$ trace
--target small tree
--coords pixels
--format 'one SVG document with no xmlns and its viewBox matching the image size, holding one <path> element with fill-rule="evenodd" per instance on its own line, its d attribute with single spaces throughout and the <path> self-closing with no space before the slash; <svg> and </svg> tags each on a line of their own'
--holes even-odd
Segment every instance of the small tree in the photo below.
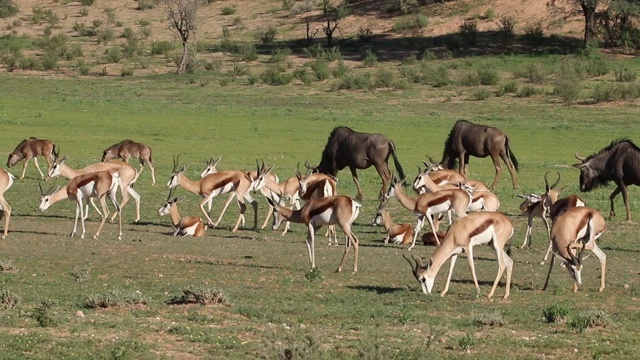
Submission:
<svg viewBox="0 0 640 360">
<path fill-rule="evenodd" d="M 337 8 L 331 4 L 331 0 L 323 0 L 320 4 L 320 8 L 322 9 L 325 22 L 322 26 L 322 29 L 326 36 L 327 40 L 327 46 L 331 48 L 333 41 L 333 35 L 336 30 L 338 30 L 339 22 L 339 13 Z"/>
<path fill-rule="evenodd" d="M 19 9 L 15 2 L 11 0 L 0 0 L 0 18 L 8 18 L 16 15 L 19 11 Z"/>
<path fill-rule="evenodd" d="M 550 0 L 547 4 L 548 7 L 553 10 L 562 13 L 566 18 L 573 16 L 582 15 L 585 20 L 583 47 L 586 49 L 590 43 L 596 39 L 597 17 L 597 13 L 598 7 L 604 4 L 606 0 Z M 560 5 L 565 3 L 567 7 Z"/>
<path fill-rule="evenodd" d="M 181 60 L 178 66 L 177 73 L 179 74 L 190 68 L 193 61 L 191 61 L 189 54 L 189 43 L 191 35 L 194 35 L 197 28 L 197 11 L 202 0 L 164 0 L 165 7 L 170 21 L 171 23 L 169 27 L 181 40 L 183 47 L 183 52 Z"/>
</svg>

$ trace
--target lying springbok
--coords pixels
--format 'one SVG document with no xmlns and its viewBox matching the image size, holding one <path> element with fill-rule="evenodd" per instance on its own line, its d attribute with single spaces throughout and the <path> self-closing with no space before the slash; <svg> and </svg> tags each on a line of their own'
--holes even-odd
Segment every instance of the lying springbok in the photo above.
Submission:
<svg viewBox="0 0 640 360">
<path fill-rule="evenodd" d="M 279 180 L 278 176 L 270 172 L 271 169 L 265 170 L 264 160 L 262 163 L 261 171 L 268 174 L 265 178 L 265 185 L 260 189 L 260 193 L 266 198 L 270 198 L 275 197 L 279 198 L 279 194 L 274 194 L 268 186 L 271 184 L 278 184 Z M 218 172 L 217 165 L 221 159 L 221 155 L 217 160 L 213 156 L 206 163 L 206 167 L 201 173 L 201 178 L 203 178 L 210 174 Z M 266 227 L 273 213 L 273 209 L 269 204 L 267 214 L 261 228 Z M 222 218 L 229 204 L 235 196 L 232 192 L 225 203 L 225 204 L 219 217 Z M 253 177 L 257 176 L 257 171 L 251 171 L 250 174 Z M 212 201 L 208 202 L 208 210 L 211 211 Z"/>
<path fill-rule="evenodd" d="M 12 174 L 1 168 L 0 169 L 0 221 L 6 214 L 3 236 L 2 234 L 2 239 L 7 238 L 9 226 L 11 214 L 11 208 L 7 202 L 4 197 L 4 193 L 13 185 L 15 178 Z"/>
<path fill-rule="evenodd" d="M 601 271 L 599 292 L 603 291 L 605 287 L 606 261 L 606 256 L 596 243 L 596 241 L 602 234 L 606 227 L 604 218 L 599 211 L 588 207 L 577 207 L 568 210 L 557 218 L 554 223 L 551 230 L 551 239 L 554 255 L 551 259 L 549 270 L 543 289 L 546 290 L 554 263 L 556 256 L 564 263 L 573 281 L 572 291 L 576 293 L 579 285 L 581 285 L 582 256 L 585 249 L 590 250 L 597 256 L 600 262 Z M 574 255 L 574 251 L 579 253 Z"/>
<path fill-rule="evenodd" d="M 295 223 L 301 223 L 305 224 L 308 230 L 306 241 L 312 271 L 316 267 L 315 262 L 315 233 L 322 225 L 333 225 L 338 224 L 346 236 L 344 252 L 338 268 L 336 272 L 341 272 L 352 243 L 354 248 L 354 262 L 353 273 L 357 273 L 358 253 L 358 240 L 351 230 L 351 226 L 357 217 L 362 205 L 344 194 L 333 196 L 311 199 L 304 204 L 300 210 L 292 210 L 278 205 L 270 199 L 268 199 L 274 208 L 274 216 L 275 220 L 274 229 L 278 227 L 283 220 Z"/>
<path fill-rule="evenodd" d="M 406 208 L 414 213 L 417 217 L 417 223 L 414 230 L 414 236 L 409 251 L 415 246 L 417 237 L 421 229 L 424 225 L 425 218 L 429 223 L 435 238 L 439 242 L 437 235 L 438 227 L 434 225 L 434 216 L 443 213 L 453 210 L 456 215 L 461 218 L 466 216 L 466 212 L 471 202 L 471 197 L 466 191 L 459 189 L 455 189 L 443 190 L 435 192 L 429 192 L 419 195 L 415 199 L 410 197 L 405 194 L 402 188 L 403 181 L 398 182 L 395 176 L 391 183 L 388 191 L 384 196 L 384 201 L 394 197 Z"/>
<path fill-rule="evenodd" d="M 118 184 L 121 190 L 122 200 L 120 204 L 121 209 L 125 207 L 129 200 L 129 194 L 134 198 L 136 209 L 136 216 L 134 221 L 137 222 L 140 220 L 140 204 L 141 198 L 139 194 L 134 190 L 133 185 L 140 174 L 135 168 L 126 162 L 118 161 L 113 161 L 97 163 L 89 165 L 81 169 L 74 169 L 67 165 L 68 156 L 66 155 L 59 159 L 56 157 L 52 166 L 48 174 L 49 178 L 53 178 L 60 175 L 68 179 L 72 179 L 77 176 L 98 171 L 107 171 L 118 176 L 119 180 Z M 100 216 L 102 215 L 93 202 L 93 197 L 90 201 Z M 118 213 L 116 211 L 110 220 L 113 222 Z"/>
<path fill-rule="evenodd" d="M 172 199 L 173 190 L 171 188 L 165 204 L 158 210 L 160 216 L 169 215 L 173 224 L 176 229 L 173 234 L 173 236 L 200 237 L 204 236 L 205 230 L 201 218 L 196 216 L 189 216 L 181 217 L 178 210 L 177 204 L 182 201 L 185 197 L 180 198 L 176 197 Z"/>
<path fill-rule="evenodd" d="M 239 171 L 224 171 L 210 174 L 205 177 L 195 181 L 186 177 L 184 173 L 188 166 L 187 164 L 178 169 L 178 158 L 174 156 L 174 167 L 169 181 L 167 185 L 170 189 L 179 185 L 188 191 L 199 195 L 205 199 L 200 204 L 201 210 L 207 220 L 207 225 L 215 227 L 222 219 L 221 215 L 214 224 L 204 206 L 214 197 L 232 191 L 238 200 L 240 207 L 240 213 L 232 232 L 236 232 L 241 223 L 244 225 L 244 214 L 246 210 L 245 201 L 248 201 L 252 206 L 254 210 L 254 229 L 257 229 L 257 218 L 258 204 L 250 195 L 250 191 L 258 191 L 264 186 L 266 174 L 261 172 L 258 166 L 257 177 L 252 177 L 250 173 Z"/>
<path fill-rule="evenodd" d="M 410 223 L 402 223 L 398 224 L 394 223 L 388 211 L 382 208 L 378 208 L 376 216 L 372 221 L 372 225 L 383 225 L 387 233 L 383 244 L 387 244 L 391 239 L 394 244 L 410 244 L 413 238 L 413 229 Z"/>
<path fill-rule="evenodd" d="M 445 169 L 439 164 L 429 157 L 430 164 L 423 162 L 425 166 L 425 170 L 421 170 L 418 166 L 418 175 L 415 180 L 413 186 L 415 191 L 419 194 L 429 191 L 438 191 L 436 190 L 432 190 L 427 184 L 428 182 L 431 187 L 438 186 L 446 186 L 451 189 L 453 185 L 464 183 L 472 187 L 477 191 L 489 191 L 490 189 L 483 183 L 477 180 L 466 178 L 457 171 L 449 169 Z M 430 179 L 425 179 L 424 177 L 428 177 Z"/>
<path fill-rule="evenodd" d="M 448 230 L 444 239 L 432 256 L 426 266 L 422 263 L 422 258 L 414 255 L 415 264 L 403 254 L 405 258 L 411 265 L 414 277 L 420 282 L 423 293 L 428 294 L 432 293 L 435 277 L 442 266 L 451 256 L 451 263 L 445 287 L 441 293 L 441 297 L 447 293 L 455 263 L 459 254 L 465 251 L 476 290 L 480 291 L 476 276 L 473 255 L 473 246 L 484 244 L 491 245 L 495 250 L 499 266 L 498 273 L 487 298 L 492 298 L 505 269 L 507 270 L 504 300 L 510 295 L 510 287 L 513 264 L 513 260 L 505 253 L 504 246 L 512 236 L 514 231 L 512 223 L 504 214 L 492 212 L 476 212 L 454 222 Z"/>
<path fill-rule="evenodd" d="M 106 204 L 106 197 L 108 195 L 118 214 L 118 223 L 119 231 L 118 240 L 122 240 L 121 208 L 116 199 L 116 193 L 118 188 L 119 180 L 117 176 L 112 174 L 108 171 L 99 171 L 77 176 L 70 180 L 66 186 L 59 190 L 54 192 L 51 189 L 45 193 L 39 184 L 41 196 L 39 211 L 45 211 L 52 205 L 61 200 L 68 199 L 76 201 L 76 212 L 73 230 L 69 236 L 74 236 L 76 232 L 78 219 L 80 216 L 82 227 L 82 233 L 80 237 L 84 239 L 85 231 L 85 223 L 84 206 L 83 201 L 89 198 L 94 197 L 98 198 L 100 202 L 102 210 L 102 219 L 99 227 L 93 238 L 97 239 L 109 214 L 109 210 Z"/>
<path fill-rule="evenodd" d="M 549 171 L 544 174 L 545 188 L 545 193 L 542 195 L 531 194 L 526 196 L 522 195 L 517 196 L 525 199 L 520 206 L 520 210 L 528 216 L 528 223 L 524 241 L 520 248 L 521 250 L 526 246 L 531 246 L 532 224 L 534 218 L 538 217 L 542 218 L 546 228 L 549 241 L 549 245 L 541 264 L 544 264 L 552 250 L 551 237 L 551 228 L 545 215 L 549 214 L 552 224 L 557 217 L 571 208 L 585 206 L 585 202 L 577 196 L 573 195 L 557 200 L 559 195 L 565 187 L 558 189 L 557 186 L 562 178 L 558 172 L 558 179 L 550 186 L 547 177 Z"/>
<path fill-rule="evenodd" d="M 112 159 L 119 158 L 128 164 L 129 158 L 135 158 L 139 159 L 140 165 L 140 172 L 144 171 L 144 166 L 148 166 L 151 172 L 152 180 L 152 184 L 156 184 L 154 168 L 152 161 L 152 151 L 150 147 L 143 143 L 139 143 L 128 140 L 124 140 L 119 143 L 112 145 L 103 151 L 102 162 L 108 161 Z"/>
<path fill-rule="evenodd" d="M 45 179 L 45 177 L 38 165 L 37 156 L 43 156 L 48 164 L 48 171 L 50 170 L 54 157 L 57 157 L 55 146 L 51 141 L 38 139 L 34 137 L 29 137 L 31 138 L 22 140 L 17 146 L 11 154 L 10 152 L 7 162 L 7 167 L 11 168 L 17 164 L 21 160 L 25 160 L 20 180 L 24 178 L 29 160 L 33 158 L 34 165 L 40 174 L 41 178 Z"/>
</svg>

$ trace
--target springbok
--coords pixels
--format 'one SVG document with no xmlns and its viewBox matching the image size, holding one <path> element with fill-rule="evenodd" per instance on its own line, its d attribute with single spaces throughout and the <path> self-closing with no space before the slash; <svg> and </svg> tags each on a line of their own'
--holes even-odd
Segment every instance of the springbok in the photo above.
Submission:
<svg viewBox="0 0 640 360">
<path fill-rule="evenodd" d="M 475 189 L 475 191 L 489 191 L 490 189 L 483 183 L 477 180 L 466 178 L 456 170 L 444 169 L 437 163 L 433 162 L 433 159 L 429 158 L 431 163 L 432 164 L 423 163 L 426 167 L 424 171 L 418 167 L 418 175 L 414 181 L 413 187 L 417 194 L 421 194 L 428 191 L 436 191 L 453 187 L 463 183 Z"/>
<path fill-rule="evenodd" d="M 542 195 L 533 194 L 527 195 L 518 195 L 518 197 L 525 199 L 520 206 L 520 210 L 528 216 L 528 223 L 524 241 L 520 248 L 521 250 L 526 246 L 531 246 L 532 224 L 534 218 L 538 217 L 542 218 L 548 235 L 549 245 L 541 264 L 544 264 L 552 250 L 551 237 L 551 228 L 545 215 L 549 214 L 552 224 L 557 217 L 572 208 L 586 205 L 582 199 L 574 195 L 569 196 L 558 200 L 559 194 L 563 191 L 564 187 L 559 189 L 557 187 L 561 178 L 560 173 L 558 173 L 558 179 L 550 186 L 547 178 L 548 172 L 544 174 L 545 188 L 545 193 Z"/>
<path fill-rule="evenodd" d="M 327 197 L 337 195 L 337 179 L 332 176 L 320 173 L 313 173 L 309 172 L 304 176 L 296 169 L 296 176 L 298 180 L 299 190 L 298 192 L 301 199 L 307 201 L 314 198 Z M 330 247 L 332 235 L 334 239 L 334 245 L 338 246 L 337 233 L 336 235 L 335 225 L 328 225 L 326 235 L 328 238 L 328 244 Z"/>
<path fill-rule="evenodd" d="M 169 181 L 167 185 L 170 189 L 179 185 L 188 191 L 199 195 L 205 199 L 200 204 L 200 208 L 206 219 L 209 226 L 216 227 L 222 217 L 220 216 L 214 224 L 204 206 L 214 197 L 232 191 L 238 200 L 240 207 L 240 213 L 232 232 L 236 232 L 241 223 L 244 224 L 244 213 L 246 209 L 245 201 L 248 201 L 252 206 L 254 210 L 254 229 L 257 228 L 257 218 L 258 204 L 250 195 L 249 191 L 258 191 L 264 186 L 266 174 L 261 172 L 258 166 L 257 177 L 252 177 L 250 173 L 239 171 L 224 171 L 210 174 L 205 177 L 195 181 L 187 178 L 184 174 L 189 165 L 185 165 L 178 169 L 178 158 L 174 156 L 174 167 Z"/>
<path fill-rule="evenodd" d="M 176 197 L 172 199 L 173 189 L 171 189 L 168 196 L 165 204 L 158 210 L 160 216 L 169 215 L 173 224 L 176 229 L 173 234 L 175 236 L 198 237 L 204 237 L 205 231 L 201 218 L 196 216 L 189 216 L 181 217 L 178 210 L 177 205 L 179 202 L 183 201 L 185 197 Z"/>
<path fill-rule="evenodd" d="M 498 128 L 482 125 L 475 124 L 468 121 L 460 119 L 455 123 L 448 136 L 445 142 L 441 164 L 446 168 L 453 169 L 455 162 L 458 161 L 459 165 L 459 172 L 466 177 L 468 174 L 468 165 L 470 156 L 482 158 L 490 156 L 493 162 L 496 172 L 493 182 L 489 189 L 495 189 L 499 178 L 502 172 L 502 168 L 500 164 L 500 158 L 504 161 L 511 175 L 514 190 L 517 186 L 515 171 L 518 172 L 518 161 L 510 148 L 509 137 Z"/>
<path fill-rule="evenodd" d="M 119 180 L 118 184 L 121 190 L 122 200 L 120 204 L 121 209 L 125 207 L 129 200 L 129 194 L 134 198 L 136 209 L 136 216 L 134 221 L 137 222 L 140 220 L 140 195 L 134 190 L 133 185 L 140 174 L 135 168 L 126 162 L 118 161 L 113 161 L 97 163 L 89 165 L 81 169 L 74 169 L 67 165 L 68 156 L 66 155 L 59 159 L 56 157 L 52 166 L 48 174 L 49 178 L 53 178 L 60 175 L 68 179 L 72 179 L 77 176 L 98 171 L 107 171 L 118 176 Z M 100 216 L 102 215 L 93 202 L 93 197 L 90 201 Z M 118 213 L 116 211 L 110 220 L 113 222 Z"/>
<path fill-rule="evenodd" d="M 41 198 L 39 210 L 44 211 L 57 202 L 64 199 L 68 199 L 76 201 L 76 212 L 73 229 L 70 236 L 74 236 L 76 232 L 78 219 L 80 216 L 82 227 L 82 233 L 80 237 L 84 239 L 85 231 L 85 223 L 84 206 L 83 201 L 89 198 L 94 197 L 98 198 L 100 202 L 102 210 L 102 219 L 97 231 L 93 238 L 97 239 L 109 214 L 109 210 L 106 204 L 107 194 L 115 207 L 118 217 L 118 223 L 119 231 L 118 240 L 122 240 L 121 208 L 117 201 L 116 196 L 119 180 L 117 176 L 112 174 L 108 171 L 99 171 L 77 176 L 70 180 L 66 186 L 59 190 L 54 192 L 51 189 L 45 193 L 39 183 Z"/>
<path fill-rule="evenodd" d="M 21 160 L 25 160 L 20 180 L 24 178 L 29 160 L 33 158 L 34 165 L 40 174 L 41 178 L 45 179 L 45 177 L 38 165 L 37 156 L 43 156 L 48 164 L 48 170 L 50 169 L 55 156 L 57 156 L 55 146 L 51 141 L 38 139 L 34 137 L 29 137 L 31 138 L 22 140 L 17 146 L 11 154 L 10 152 L 7 162 L 7 167 L 11 168 L 17 164 Z"/>
<path fill-rule="evenodd" d="M 124 140 L 119 143 L 112 145 L 103 151 L 102 162 L 108 161 L 112 159 L 119 158 L 128 164 L 129 158 L 135 158 L 139 159 L 140 165 L 140 172 L 144 171 L 144 166 L 148 166 L 151 172 L 152 180 L 152 184 L 156 184 L 154 167 L 152 161 L 152 151 L 150 147 L 143 143 L 139 143 L 128 140 Z"/>
<path fill-rule="evenodd" d="M 405 178 L 403 170 L 397 158 L 395 144 L 382 134 L 374 134 L 357 132 L 348 127 L 341 126 L 333 129 L 330 134 L 322 154 L 321 161 L 317 167 L 310 167 L 307 161 L 307 167 L 315 171 L 336 177 L 339 170 L 349 167 L 358 192 L 357 199 L 361 200 L 363 196 L 356 170 L 368 168 L 374 165 L 383 182 L 379 197 L 381 198 L 391 178 L 388 162 L 389 156 L 393 157 L 395 166 L 401 178 Z"/>
<path fill-rule="evenodd" d="M 432 293 L 435 277 L 442 266 L 451 256 L 451 263 L 445 287 L 441 293 L 441 297 L 447 293 L 455 263 L 459 254 L 465 251 L 472 277 L 476 290 L 480 289 L 477 281 L 473 257 L 473 246 L 487 244 L 494 248 L 499 265 L 498 272 L 488 297 L 492 297 L 506 267 L 507 272 L 504 299 L 507 299 L 510 293 L 510 287 L 513 264 L 513 260 L 505 253 L 504 246 L 512 236 L 514 231 L 512 222 L 503 214 L 492 212 L 476 212 L 455 221 L 448 230 L 444 239 L 432 256 L 425 267 L 420 257 L 413 255 L 415 264 L 403 254 L 405 258 L 411 265 L 414 277 L 420 282 L 423 293 L 428 294 Z"/>
<path fill-rule="evenodd" d="M 352 243 L 354 248 L 354 262 L 353 273 L 357 273 L 358 253 L 358 240 L 350 228 L 358 215 L 362 205 L 344 194 L 333 196 L 311 199 L 304 204 L 300 210 L 292 210 L 278 205 L 268 198 L 274 208 L 274 217 L 276 221 L 274 225 L 274 229 L 278 227 L 283 220 L 295 223 L 302 223 L 306 225 L 308 232 L 306 239 L 307 248 L 312 271 L 316 267 L 315 262 L 315 233 L 322 225 L 333 225 L 338 224 L 346 236 L 344 252 L 338 268 L 336 272 L 341 272 Z"/>
<path fill-rule="evenodd" d="M 438 240 L 437 233 L 439 227 L 434 225 L 434 215 L 444 213 L 453 210 L 456 215 L 461 218 L 466 216 L 466 212 L 471 202 L 471 196 L 465 191 L 460 189 L 440 190 L 442 191 L 424 193 L 415 198 L 411 198 L 405 194 L 402 188 L 404 181 L 398 182 L 395 176 L 391 183 L 388 191 L 384 196 L 384 202 L 395 196 L 401 204 L 407 209 L 412 211 L 418 218 L 415 227 L 413 240 L 409 250 L 411 250 L 415 245 L 417 237 L 421 229 L 424 225 L 425 218 L 429 223 L 436 240 Z"/>
<path fill-rule="evenodd" d="M 493 192 L 489 191 L 478 191 L 474 188 L 465 183 L 457 183 L 459 188 L 468 192 L 472 198 L 472 200 L 468 208 L 467 207 L 467 212 L 484 211 L 488 211 L 495 212 L 499 210 L 500 204 L 499 198 Z"/>
<path fill-rule="evenodd" d="M 261 171 L 267 174 L 265 178 L 265 185 L 258 191 L 266 198 L 273 198 L 271 197 L 279 198 L 279 194 L 274 194 L 269 185 L 272 184 L 278 184 L 279 180 L 278 176 L 270 172 L 271 169 L 265 170 L 264 160 L 262 163 Z M 201 178 L 203 178 L 210 174 L 218 172 L 217 165 L 221 159 L 221 155 L 217 160 L 213 156 L 206 162 L 206 167 L 201 173 Z M 263 223 L 261 229 L 266 227 L 273 213 L 273 209 L 269 204 L 267 214 Z M 224 205 L 223 210 L 219 216 L 222 218 L 229 204 L 235 196 L 232 192 Z M 257 172 L 255 170 L 250 172 L 251 177 L 257 176 Z M 208 210 L 211 211 L 212 201 L 208 202 Z"/>
<path fill-rule="evenodd" d="M 605 287 L 606 261 L 606 256 L 596 243 L 596 241 L 602 234 L 606 228 L 605 220 L 598 210 L 587 207 L 575 207 L 567 211 L 556 219 L 551 230 L 551 239 L 554 255 L 551 259 L 549 270 L 543 289 L 546 290 L 554 263 L 556 256 L 564 263 L 573 281 L 572 291 L 576 293 L 579 285 L 581 285 L 582 254 L 585 249 L 592 251 L 600 261 L 601 271 L 599 292 L 603 291 Z M 578 255 L 573 253 L 578 251 Z"/>
<path fill-rule="evenodd" d="M 410 244 L 413 238 L 413 229 L 410 223 L 402 223 L 398 224 L 394 223 L 388 211 L 382 208 L 378 208 L 376 216 L 372 221 L 372 225 L 383 225 L 387 233 L 383 244 L 387 244 L 391 239 L 394 244 Z"/>
<path fill-rule="evenodd" d="M 5 220 L 4 231 L 1 239 L 7 238 L 9 226 L 11 214 L 11 208 L 7 202 L 4 197 L 4 193 L 12 186 L 15 179 L 14 175 L 1 168 L 0 169 L 0 221 L 4 215 L 6 216 Z"/>
</svg>

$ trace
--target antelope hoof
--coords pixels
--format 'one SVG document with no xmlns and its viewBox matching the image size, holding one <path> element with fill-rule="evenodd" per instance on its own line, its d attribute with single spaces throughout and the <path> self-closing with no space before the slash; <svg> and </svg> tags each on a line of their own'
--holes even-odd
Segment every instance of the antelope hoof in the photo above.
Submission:
<svg viewBox="0 0 640 360">
<path fill-rule="evenodd" d="M 94 239 L 98 239 L 98 235 L 94 235 L 93 238 Z"/>
<path fill-rule="evenodd" d="M 120 234 L 118 237 L 118 240 L 122 240 L 122 236 Z"/>
<path fill-rule="evenodd" d="M 2 237 L 3 241 L 7 236 L 8 235 L 3 235 Z"/>
</svg>

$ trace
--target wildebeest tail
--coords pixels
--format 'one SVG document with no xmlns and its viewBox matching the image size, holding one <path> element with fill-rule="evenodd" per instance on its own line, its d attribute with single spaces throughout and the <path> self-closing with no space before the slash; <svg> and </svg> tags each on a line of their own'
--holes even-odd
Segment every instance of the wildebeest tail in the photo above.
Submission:
<svg viewBox="0 0 640 360">
<path fill-rule="evenodd" d="M 398 173 L 400 179 L 404 179 L 406 178 L 405 174 L 397 157 L 396 153 L 395 144 L 391 141 L 390 146 L 391 153 L 393 157 L 395 167 Z"/>
<path fill-rule="evenodd" d="M 506 139 L 506 143 L 505 146 L 508 158 L 510 159 L 513 164 L 513 165 L 517 172 L 519 172 L 519 164 L 517 159 L 513 153 L 510 148 L 509 142 L 509 138 L 507 135 Z"/>
</svg>

